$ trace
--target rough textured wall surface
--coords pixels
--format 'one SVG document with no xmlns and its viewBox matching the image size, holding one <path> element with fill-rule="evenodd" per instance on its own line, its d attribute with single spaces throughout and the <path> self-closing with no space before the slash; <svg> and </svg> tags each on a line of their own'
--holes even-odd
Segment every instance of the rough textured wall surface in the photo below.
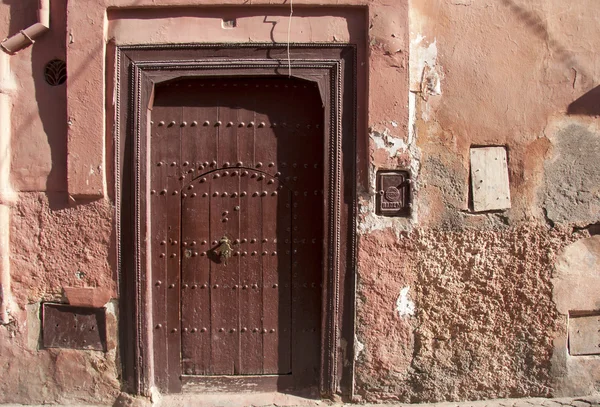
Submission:
<svg viewBox="0 0 600 407">
<path fill-rule="evenodd" d="M 11 235 L 13 251 L 11 257 L 12 262 L 13 294 L 19 304 L 61 298 L 63 287 L 94 287 L 111 292 L 113 298 L 116 294 L 116 285 L 112 252 L 112 226 L 113 208 L 111 204 L 103 200 L 69 208 L 66 194 L 50 194 L 50 201 L 45 194 L 22 194 L 12 213 Z M 50 202 L 60 207 L 51 209 Z"/>
<path fill-rule="evenodd" d="M 554 388 L 550 360 L 553 353 L 553 339 L 562 328 L 552 296 L 551 277 L 555 258 L 562 248 L 579 237 L 570 231 L 531 225 L 490 230 L 476 229 L 457 231 L 434 229 L 402 233 L 398 238 L 389 229 L 361 238 L 359 292 L 357 333 L 361 351 L 357 356 L 357 393 L 368 401 L 382 400 L 410 402 L 519 397 L 528 395 L 549 396 Z M 404 314 L 398 309 L 402 288 L 411 286 L 409 299 L 415 303 L 414 315 Z M 372 253 L 385 254 L 381 258 Z"/>
<path fill-rule="evenodd" d="M 561 128 L 557 131 L 553 145 L 555 150 L 554 158 L 545 162 L 545 175 L 544 184 L 541 192 L 545 214 L 550 222 L 561 223 L 567 222 L 579 226 L 584 226 L 594 223 L 600 222 L 600 166 L 598 162 L 600 155 L 600 132 L 597 124 L 590 126 L 583 123 L 571 123 Z"/>
<path fill-rule="evenodd" d="M 29 306 L 28 310 L 15 315 L 14 322 L 0 329 L 0 365 L 2 369 L 2 379 L 0 383 L 0 403 L 47 404 L 63 404 L 102 403 L 111 404 L 118 394 L 120 387 L 116 351 L 114 347 L 107 352 L 54 349 L 39 351 L 39 306 Z M 112 336 L 116 334 L 116 320 L 113 314 L 107 314 L 107 322 L 112 328 Z"/>
<path fill-rule="evenodd" d="M 397 128 L 392 115 L 370 123 L 370 184 L 360 195 L 358 284 L 356 393 L 367 400 L 438 401 L 538 395 L 573 395 L 598 390 L 594 363 L 568 355 L 566 331 L 569 311 L 580 309 L 574 300 L 558 309 L 556 303 L 579 295 L 576 287 L 600 288 L 589 272 L 573 263 L 553 281 L 557 260 L 564 247 L 589 235 L 577 232 L 599 222 L 600 184 L 597 167 L 600 106 L 597 102 L 599 69 L 594 53 L 600 45 L 596 17 L 588 11 L 597 6 L 590 0 L 566 4 L 559 1 L 481 1 L 429 0 L 410 3 L 410 64 L 409 125 L 406 132 Z M 471 208 L 469 151 L 472 146 L 506 146 L 512 201 L 510 210 L 476 214 Z M 385 219 L 374 215 L 375 171 L 392 168 L 409 169 L 415 178 L 413 211 L 410 219 Z M 584 310 L 597 311 L 600 296 L 592 294 Z M 370 39 L 371 50 L 378 51 L 373 34 Z M 553 284 L 559 284 L 561 300 L 557 297 Z"/>
<path fill-rule="evenodd" d="M 98 201 L 71 208 L 65 193 L 21 193 L 12 211 L 11 234 L 11 255 L 12 295 L 20 308 L 12 323 L 0 328 L 0 363 L 3 373 L 0 383 L 0 402 L 35 403 L 112 402 L 120 389 L 116 339 L 117 319 L 115 304 L 107 304 L 107 352 L 52 349 L 41 350 L 40 301 L 65 302 L 63 287 L 92 287 L 108 293 L 108 298 L 114 298 L 116 286 L 112 254 L 112 224 L 113 206 L 106 201 Z"/>
</svg>

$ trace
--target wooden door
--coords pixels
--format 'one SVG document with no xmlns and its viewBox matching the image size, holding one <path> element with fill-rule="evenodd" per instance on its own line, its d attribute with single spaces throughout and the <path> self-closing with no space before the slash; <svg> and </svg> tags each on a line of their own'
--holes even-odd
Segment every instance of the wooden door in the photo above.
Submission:
<svg viewBox="0 0 600 407">
<path fill-rule="evenodd" d="M 151 222 L 153 279 L 159 282 L 154 293 L 153 316 L 159 329 L 154 333 L 164 340 L 155 341 L 155 367 L 169 372 L 165 383 L 158 383 L 162 389 L 177 389 L 181 382 L 208 381 L 214 377 L 242 375 L 248 379 L 263 376 L 296 388 L 318 385 L 320 350 L 323 230 L 323 110 L 317 87 L 312 83 L 295 79 L 265 78 L 236 78 L 232 79 L 191 79 L 172 82 L 157 87 L 151 121 Z"/>
</svg>

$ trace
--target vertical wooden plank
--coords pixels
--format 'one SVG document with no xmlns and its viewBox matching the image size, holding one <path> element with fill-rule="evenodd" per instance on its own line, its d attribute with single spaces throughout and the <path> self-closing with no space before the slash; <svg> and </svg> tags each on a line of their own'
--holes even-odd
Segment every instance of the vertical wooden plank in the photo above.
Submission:
<svg viewBox="0 0 600 407">
<path fill-rule="evenodd" d="M 224 87 L 220 91 L 218 115 L 218 150 L 218 163 L 225 168 L 212 173 L 212 187 L 210 215 L 212 245 L 216 248 L 224 237 L 232 244 L 239 235 L 239 211 L 234 210 L 239 204 L 237 193 L 239 187 L 239 176 L 234 168 L 230 168 L 231 163 L 235 162 L 237 149 L 236 136 L 232 121 L 236 119 L 235 113 L 231 108 L 230 91 Z M 212 374 L 235 374 L 238 369 L 237 363 L 239 359 L 237 354 L 239 329 L 238 311 L 239 273 L 239 256 L 233 256 L 228 259 L 215 258 L 211 264 L 211 303 L 212 335 Z"/>
<path fill-rule="evenodd" d="M 207 374 L 210 370 L 210 316 L 209 277 L 209 260 L 207 254 L 209 247 L 209 189 L 207 176 L 203 175 L 206 160 L 214 158 L 217 151 L 210 152 L 211 142 L 216 144 L 214 135 L 208 133 L 213 127 L 202 125 L 212 115 L 216 117 L 215 108 L 200 107 L 197 98 L 188 96 L 185 100 L 183 111 L 183 120 L 185 124 L 182 128 L 182 158 L 185 182 L 182 192 L 183 209 L 182 214 L 182 354 L 183 373 L 188 375 Z M 190 86 L 193 96 L 197 95 L 198 84 L 194 82 Z"/>
<path fill-rule="evenodd" d="M 323 132 L 322 123 L 323 111 L 316 87 L 305 82 L 291 81 L 285 89 L 286 106 L 291 106 L 284 114 L 286 125 L 278 138 L 278 148 L 281 165 L 281 179 L 292 191 L 291 234 L 291 248 L 287 246 L 286 251 L 290 250 L 292 314 L 293 334 L 291 338 L 291 345 L 293 357 L 292 368 L 296 384 L 300 387 L 314 383 L 319 363 L 320 335 L 320 312 L 322 256 L 322 213 L 324 206 L 322 191 L 322 162 Z M 305 106 L 301 115 L 295 114 L 293 107 L 295 103 Z M 279 147 L 283 144 L 292 148 Z"/>
<path fill-rule="evenodd" d="M 237 92 L 237 87 L 234 87 L 232 82 L 227 80 L 217 81 L 217 88 L 218 94 L 213 96 L 219 101 L 219 117 L 216 124 L 218 127 L 218 167 L 227 168 L 235 165 L 238 153 L 236 132 L 237 126 L 237 113 L 234 107 L 238 105 L 240 96 Z"/>
<path fill-rule="evenodd" d="M 290 270 L 281 264 L 286 258 L 286 254 L 278 249 L 278 239 L 285 239 L 286 228 L 291 227 L 288 220 L 281 220 L 281 213 L 277 207 L 278 197 L 277 183 L 271 178 L 258 171 L 256 177 L 256 192 L 260 201 L 262 230 L 259 237 L 261 253 L 267 253 L 261 258 L 262 268 L 262 280 L 261 291 L 263 355 L 262 368 L 264 374 L 289 373 L 290 367 L 289 359 L 290 343 L 279 339 L 287 325 L 281 318 L 285 305 L 279 296 L 285 292 L 285 288 L 280 287 L 279 274 L 283 275 Z M 275 175 L 278 167 L 278 159 L 282 149 L 286 148 L 280 136 L 285 128 L 285 112 L 290 109 L 282 98 L 283 82 L 275 79 L 255 81 L 254 87 L 258 96 L 256 120 L 258 124 L 255 133 L 255 169 Z M 277 228 L 283 226 L 283 231 Z"/>
<path fill-rule="evenodd" d="M 185 195 L 182 199 L 183 203 L 182 218 L 182 284 L 181 288 L 182 298 L 182 357 L 184 374 L 205 374 L 209 373 L 210 353 L 210 302 L 208 285 L 209 281 L 209 260 L 207 254 L 209 246 L 209 230 L 208 226 L 209 212 L 208 183 L 206 177 L 201 176 L 183 189 Z M 191 185 L 195 188 L 188 189 Z"/>
<path fill-rule="evenodd" d="M 184 313 L 194 314 L 194 322 L 190 326 L 188 331 L 189 339 L 182 344 L 193 361 L 190 364 L 191 374 L 203 375 L 212 373 L 211 360 L 211 292 L 210 276 L 211 262 L 209 252 L 211 248 L 210 229 L 210 182 L 213 176 L 207 172 L 216 169 L 218 153 L 217 148 L 219 127 L 215 125 L 218 120 L 217 104 L 215 102 L 218 91 L 209 80 L 194 80 L 188 85 L 189 91 L 185 99 L 184 118 L 188 125 L 182 145 L 182 155 L 184 163 L 189 162 L 187 177 L 194 179 L 192 183 L 194 189 L 189 196 L 194 199 L 197 206 L 196 218 L 183 221 L 183 226 L 190 235 L 189 245 L 193 255 L 198 253 L 190 271 L 194 281 L 190 283 L 191 291 L 189 292 L 190 302 L 184 301 L 182 307 Z M 191 349 L 188 353 L 187 348 Z"/>
<path fill-rule="evenodd" d="M 237 308 L 239 285 L 238 276 L 239 260 L 240 256 L 233 256 L 228 259 L 222 259 L 218 254 L 221 238 L 226 238 L 231 242 L 235 241 L 238 232 L 236 224 L 238 220 L 236 214 L 230 212 L 235 208 L 230 208 L 232 200 L 236 204 L 236 200 L 231 198 L 231 193 L 239 188 L 236 184 L 232 185 L 231 181 L 237 181 L 237 177 L 223 176 L 226 171 L 216 171 L 212 176 L 219 175 L 219 179 L 213 179 L 211 186 L 210 220 L 211 218 L 210 234 L 212 250 L 210 254 L 211 266 L 210 274 L 211 284 L 211 374 L 235 374 L 235 366 L 238 337 L 238 312 Z"/>
<path fill-rule="evenodd" d="M 188 111 L 195 117 L 192 123 L 196 122 L 197 130 L 196 137 L 194 140 L 196 157 L 189 161 L 195 163 L 196 174 L 201 174 L 217 168 L 218 154 L 218 133 L 219 127 L 215 125 L 218 120 L 217 105 L 216 100 L 218 100 L 218 90 L 211 81 L 199 80 L 192 88 L 193 93 L 189 96 L 188 103 Z"/>
<path fill-rule="evenodd" d="M 315 374 L 314 368 L 318 366 L 320 342 L 321 275 L 322 255 L 321 251 L 322 239 L 321 216 L 318 215 L 323 206 L 319 204 L 320 193 L 318 197 L 312 194 L 305 195 L 302 193 L 294 197 L 292 216 L 292 263 L 294 311 L 294 338 L 293 349 L 306 349 L 307 351 L 304 357 L 297 359 L 294 364 L 294 371 L 304 380 L 310 381 Z M 314 217 L 310 223 L 301 220 L 312 216 Z"/>
<path fill-rule="evenodd" d="M 256 101 L 256 94 L 254 94 L 248 80 L 241 80 L 234 82 L 235 93 L 232 97 L 238 107 L 237 112 L 237 120 L 235 123 L 237 130 L 237 136 L 238 150 L 237 155 L 238 161 L 235 165 L 246 167 L 254 167 L 255 143 L 254 138 L 256 129 L 260 126 L 261 128 L 265 126 L 256 121 L 255 115 Z"/>
<path fill-rule="evenodd" d="M 183 282 L 182 289 L 182 357 L 184 361 L 184 373 L 196 375 L 211 373 L 210 263 L 208 256 L 210 245 L 210 189 L 207 172 L 216 168 L 217 162 L 217 107 L 213 100 L 218 90 L 205 80 L 191 80 L 181 84 L 188 89 L 179 95 L 184 107 L 183 120 L 185 124 L 182 131 L 182 163 L 189 165 L 183 166 L 186 183 L 193 188 L 184 192 L 189 203 L 194 202 L 183 214 L 188 217 L 182 219 L 182 244 L 185 244 L 182 271 Z M 191 254 L 190 258 L 185 257 L 186 250 Z"/>
<path fill-rule="evenodd" d="M 292 257 L 292 272 L 294 277 L 295 319 L 295 349 L 307 349 L 306 356 L 298 359 L 295 365 L 296 372 L 304 383 L 310 384 L 316 375 L 319 362 L 321 311 L 321 286 L 322 254 L 321 250 L 324 200 L 322 195 L 323 187 L 322 167 L 323 161 L 322 148 L 307 148 L 307 146 L 323 145 L 322 128 L 323 109 L 315 101 L 319 99 L 314 85 L 303 83 L 294 88 L 294 100 L 301 100 L 308 107 L 294 125 L 292 137 L 299 140 L 298 156 L 293 160 L 290 172 L 291 180 L 295 191 L 292 215 Z M 311 222 L 303 222 L 308 217 L 312 217 Z"/>
<path fill-rule="evenodd" d="M 168 376 L 166 375 L 167 363 L 166 297 L 167 280 L 166 267 L 167 255 L 166 251 L 167 235 L 166 201 L 167 197 L 167 170 L 166 157 L 163 156 L 168 140 L 167 128 L 164 124 L 166 114 L 165 109 L 156 105 L 152 113 L 151 134 L 150 170 L 151 184 L 150 207 L 151 215 L 151 251 L 152 283 L 153 287 L 152 300 L 154 353 L 154 363 L 160 373 L 155 375 L 157 387 L 163 391 L 167 389 Z M 158 104 L 161 99 L 156 99 Z"/>
<path fill-rule="evenodd" d="M 285 104 L 288 102 L 283 96 L 284 86 L 280 80 L 269 79 L 271 80 L 264 79 L 259 81 L 257 80 L 251 85 L 251 89 L 255 89 L 256 107 L 256 111 L 255 154 L 254 168 L 272 174 L 276 174 L 278 162 L 282 154 L 283 150 L 291 150 L 295 146 L 287 146 L 282 141 L 281 135 L 284 133 L 287 126 L 286 119 L 286 113 L 291 109 Z"/>
<path fill-rule="evenodd" d="M 240 234 L 236 252 L 252 253 L 253 247 L 262 234 L 261 211 L 261 201 L 251 196 L 256 189 L 256 176 L 252 177 L 255 172 L 245 166 L 252 165 L 254 157 L 254 138 L 257 127 L 249 125 L 255 120 L 254 106 L 255 98 L 251 97 L 247 81 L 239 85 L 244 94 L 242 108 L 238 110 L 238 127 L 237 134 L 239 150 L 238 155 L 239 161 L 243 163 L 244 168 L 240 168 L 239 194 L 240 198 Z M 240 284 L 241 288 L 239 301 L 240 338 L 239 342 L 240 374 L 262 374 L 262 348 L 263 344 L 262 325 L 262 259 L 266 255 L 260 252 L 260 256 L 247 256 L 240 257 Z"/>
<path fill-rule="evenodd" d="M 181 186 L 181 134 L 182 108 L 178 106 L 169 107 L 166 126 L 169 130 L 166 152 L 167 160 L 167 192 L 166 196 L 167 204 L 166 208 L 167 214 L 167 320 L 166 328 L 167 332 L 167 342 L 168 372 L 169 376 L 168 387 L 170 392 L 178 392 L 181 388 L 181 339 L 180 332 L 181 326 L 180 303 L 180 264 Z"/>
<path fill-rule="evenodd" d="M 199 205 L 201 201 L 195 197 L 191 197 L 192 191 L 195 187 L 193 180 L 194 172 L 188 173 L 196 164 L 188 162 L 197 156 L 196 151 L 195 134 L 197 130 L 197 122 L 193 124 L 193 113 L 188 106 L 188 97 L 182 97 L 182 119 L 181 140 L 182 182 L 181 237 L 181 327 L 182 344 L 181 353 L 182 373 L 186 375 L 194 374 L 196 370 L 194 353 L 197 341 L 191 330 L 198 324 L 197 299 L 192 291 L 191 286 L 197 286 L 194 271 L 198 266 L 199 255 L 193 256 L 191 243 L 196 239 L 195 233 L 198 226 L 195 222 L 200 211 Z M 187 92 L 182 94 L 187 96 Z"/>
<path fill-rule="evenodd" d="M 290 191 L 285 188 L 278 188 L 279 184 L 269 177 L 261 181 L 263 189 L 261 193 L 263 230 L 262 237 L 262 249 L 269 254 L 263 258 L 263 347 L 264 361 L 263 366 L 265 374 L 287 374 L 291 372 L 291 345 L 290 341 L 291 319 L 289 278 L 290 270 L 290 254 L 289 243 L 291 238 Z M 283 251 L 277 250 L 284 247 Z"/>
</svg>

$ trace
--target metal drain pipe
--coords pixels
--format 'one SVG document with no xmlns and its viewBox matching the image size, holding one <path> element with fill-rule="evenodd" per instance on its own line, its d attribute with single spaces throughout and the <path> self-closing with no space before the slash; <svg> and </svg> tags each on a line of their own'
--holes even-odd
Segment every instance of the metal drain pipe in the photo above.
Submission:
<svg viewBox="0 0 600 407">
<path fill-rule="evenodd" d="M 10 258 L 10 206 L 16 199 L 16 195 L 10 184 L 11 154 L 11 122 L 12 104 L 11 97 L 16 88 L 10 67 L 10 56 L 34 43 L 37 38 L 49 30 L 50 25 L 50 0 L 40 0 L 38 12 L 38 22 L 1 42 L 0 47 L 4 52 L 0 54 L 0 324 L 9 324 L 12 304 L 11 293 Z"/>
<path fill-rule="evenodd" d="M 35 42 L 35 39 L 49 30 L 50 26 L 50 0 L 39 0 L 38 17 L 38 22 L 23 30 L 0 43 L 0 48 L 7 53 L 12 55 L 22 49 L 27 47 Z"/>
</svg>

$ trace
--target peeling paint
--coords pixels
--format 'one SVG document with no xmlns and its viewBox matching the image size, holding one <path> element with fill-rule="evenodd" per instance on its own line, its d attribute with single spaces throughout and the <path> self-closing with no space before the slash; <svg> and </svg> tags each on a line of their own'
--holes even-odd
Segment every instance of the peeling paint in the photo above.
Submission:
<svg viewBox="0 0 600 407">
<path fill-rule="evenodd" d="M 373 142 L 377 148 L 384 149 L 388 151 L 391 157 L 395 157 L 400 150 L 405 151 L 407 148 L 407 146 L 403 139 L 393 137 L 387 128 L 382 131 L 383 132 L 373 131 L 370 133 L 370 137 Z"/>
<path fill-rule="evenodd" d="M 409 98 L 408 103 L 408 144 L 410 145 L 414 142 L 415 138 L 416 128 L 416 94 L 413 92 L 409 92 L 408 97 Z"/>
<path fill-rule="evenodd" d="M 354 343 L 354 359 L 357 360 L 362 352 L 364 351 L 365 347 L 363 343 L 359 341 L 358 337 L 355 334 Z"/>
<path fill-rule="evenodd" d="M 427 44 L 426 37 L 419 34 L 410 42 L 410 61 L 409 65 L 410 73 L 410 90 L 413 91 L 418 92 L 422 91 L 422 84 L 424 77 L 424 73 L 426 69 L 434 69 L 437 64 L 438 49 L 437 46 L 437 41 L 435 38 L 432 43 Z"/>
<path fill-rule="evenodd" d="M 104 306 L 107 314 L 112 315 L 116 317 L 118 316 L 118 302 L 115 300 L 110 300 L 112 301 L 108 301 Z"/>
<path fill-rule="evenodd" d="M 153 405 L 158 403 L 161 400 L 162 396 L 160 392 L 156 386 L 152 386 L 150 389 L 150 400 Z"/>
<path fill-rule="evenodd" d="M 391 158 L 395 158 L 401 154 L 407 154 L 409 167 L 404 169 L 409 170 L 413 181 L 413 201 L 416 201 L 419 187 L 418 178 L 420 167 L 421 152 L 416 143 L 416 133 L 415 129 L 416 117 L 416 95 L 410 91 L 408 103 L 409 118 L 407 140 L 394 137 L 388 128 L 378 131 L 372 130 L 369 136 L 373 143 L 374 149 L 385 149 Z M 410 217 L 385 217 L 377 215 L 375 209 L 376 179 L 376 174 L 380 168 L 381 163 L 370 163 L 368 176 L 369 184 L 368 193 L 363 193 L 359 200 L 358 210 L 360 215 L 357 229 L 360 234 L 391 228 L 395 231 L 397 237 L 400 238 L 400 232 L 412 230 L 413 226 L 418 222 L 418 207 L 413 206 Z M 392 125 L 397 122 L 391 120 Z"/>
<path fill-rule="evenodd" d="M 413 180 L 417 180 L 420 169 L 421 150 L 417 147 L 416 132 L 416 116 L 417 112 L 416 103 L 416 96 L 414 92 L 409 92 L 408 97 L 408 109 L 409 113 L 408 122 L 408 151 L 411 159 L 410 162 L 410 170 Z"/>
<path fill-rule="evenodd" d="M 424 96 L 424 97 L 441 95 L 441 76 L 436 69 L 431 67 L 427 65 L 424 68 L 423 73 L 423 77 L 421 85 L 421 92 Z"/>
<path fill-rule="evenodd" d="M 402 317 L 409 316 L 413 316 L 415 312 L 415 306 L 414 302 L 410 300 L 408 295 L 409 293 L 410 287 L 407 286 L 402 289 L 398 298 L 396 302 L 396 311 L 398 311 L 399 316 Z"/>
</svg>

